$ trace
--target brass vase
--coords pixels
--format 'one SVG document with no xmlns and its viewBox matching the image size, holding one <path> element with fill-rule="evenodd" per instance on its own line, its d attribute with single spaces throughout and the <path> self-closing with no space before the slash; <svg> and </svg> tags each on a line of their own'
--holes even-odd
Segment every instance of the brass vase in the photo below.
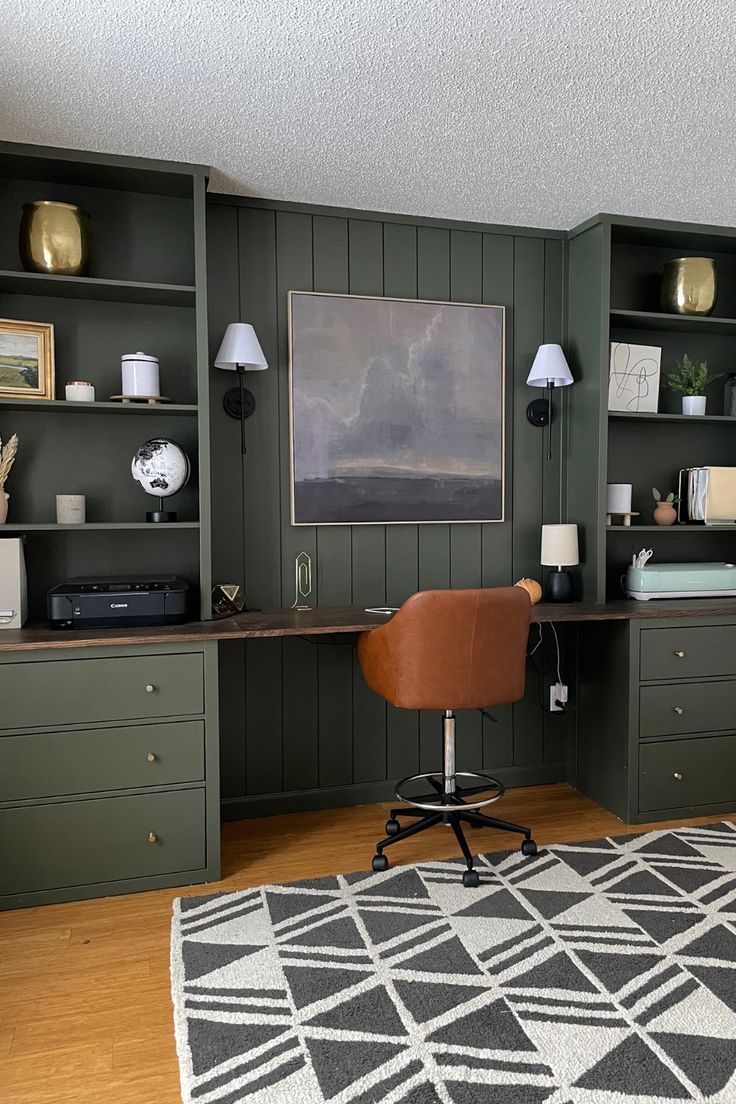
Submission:
<svg viewBox="0 0 736 1104">
<path fill-rule="evenodd" d="M 661 290 L 661 305 L 665 312 L 686 315 L 709 315 L 715 304 L 717 290 L 715 260 L 707 257 L 681 257 L 664 263 Z"/>
<path fill-rule="evenodd" d="M 72 276 L 85 274 L 90 258 L 89 232 L 89 214 L 76 205 L 48 200 L 38 200 L 23 205 L 19 236 L 19 247 L 22 264 L 26 271 L 56 275 Z"/>
</svg>

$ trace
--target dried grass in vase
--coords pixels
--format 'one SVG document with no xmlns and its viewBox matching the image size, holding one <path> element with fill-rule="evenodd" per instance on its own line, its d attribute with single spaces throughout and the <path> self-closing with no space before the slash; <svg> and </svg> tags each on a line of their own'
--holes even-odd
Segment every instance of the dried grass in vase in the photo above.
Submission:
<svg viewBox="0 0 736 1104">
<path fill-rule="evenodd" d="M 18 445 L 18 438 L 17 434 L 13 434 L 4 446 L 0 437 L 0 490 L 3 489 L 8 477 L 16 457 Z"/>
</svg>

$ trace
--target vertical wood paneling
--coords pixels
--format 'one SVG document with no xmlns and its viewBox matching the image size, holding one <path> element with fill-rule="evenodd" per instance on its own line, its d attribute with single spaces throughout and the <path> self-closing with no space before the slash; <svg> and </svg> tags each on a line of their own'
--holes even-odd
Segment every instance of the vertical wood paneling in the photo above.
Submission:
<svg viewBox="0 0 736 1104">
<path fill-rule="evenodd" d="M 318 649 L 319 785 L 324 786 L 346 785 L 353 781 L 352 689 L 353 679 L 353 650 L 344 642 L 325 642 Z M 321 605 L 349 604 L 352 600 L 352 532 L 350 526 L 323 526 L 317 528 L 317 567 L 319 600 Z M 313 266 L 315 291 L 345 293 L 349 292 L 348 249 L 348 223 L 344 218 L 315 216 L 313 220 Z"/>
<path fill-rule="evenodd" d="M 383 230 L 384 252 L 384 295 L 393 297 L 417 298 L 417 227 L 403 224 L 385 223 Z M 414 525 L 389 525 L 386 529 L 386 584 L 388 605 L 397 606 L 418 589 L 418 527 Z M 389 778 L 397 778 L 417 772 L 419 763 L 418 728 L 418 716 L 415 712 L 398 710 L 391 706 L 387 707 L 387 773 Z"/>
<path fill-rule="evenodd" d="M 247 604 L 258 609 L 281 605 L 280 568 L 281 540 L 279 511 L 273 507 L 281 497 L 279 439 L 273 428 L 279 424 L 280 367 L 278 337 L 275 215 L 272 211 L 243 208 L 239 212 L 240 294 L 240 318 L 254 325 L 269 366 L 267 371 L 250 373 L 247 382 L 256 400 L 256 412 L 246 426 L 247 453 L 243 463 L 244 479 L 245 580 Z M 258 649 L 253 642 L 245 643 L 245 673 L 248 707 L 245 728 L 248 794 L 278 792 L 282 786 L 283 764 L 282 739 L 282 648 L 274 641 L 265 649 Z M 239 455 L 239 438 L 231 454 Z"/>
<path fill-rule="evenodd" d="M 515 580 L 523 576 L 540 577 L 539 553 L 542 506 L 543 468 L 546 446 L 546 432 L 531 426 L 526 417 L 526 408 L 530 400 L 537 396 L 536 389 L 526 386 L 526 378 L 539 345 L 544 339 L 544 239 L 517 237 L 515 242 L 514 287 L 514 399 L 512 460 L 514 469 L 512 497 L 513 519 L 513 575 Z M 543 714 L 539 706 L 539 686 L 535 675 L 531 670 L 524 699 L 513 706 L 514 746 L 514 765 L 525 765 L 541 762 L 543 758 Z"/>
<path fill-rule="evenodd" d="M 239 431 L 237 423 L 226 416 L 222 408 L 222 396 L 232 384 L 232 374 L 212 368 L 210 372 L 210 447 L 212 486 L 222 490 L 213 496 L 211 507 L 212 530 L 223 538 L 213 542 L 213 582 L 231 581 L 243 584 L 243 492 L 242 467 L 232 462 L 239 454 Z M 209 355 L 212 364 L 227 324 L 239 318 L 239 295 L 237 207 L 209 207 L 207 218 L 208 285 L 209 291 Z M 246 700 L 244 674 L 245 652 L 244 642 L 233 642 L 219 648 L 219 683 L 221 730 L 220 753 L 221 792 L 224 798 L 244 794 L 246 785 L 246 745 L 243 736 L 245 730 Z"/>
<path fill-rule="evenodd" d="M 316 567 L 316 529 L 312 526 L 291 527 L 290 520 L 289 478 L 288 353 L 288 290 L 313 290 L 312 216 L 300 212 L 278 211 L 276 217 L 277 296 L 279 354 L 279 421 L 280 461 L 282 477 L 281 511 L 282 583 L 282 604 L 291 606 L 294 596 L 294 560 L 300 551 L 307 551 Z M 313 788 L 319 784 L 318 759 L 318 648 L 306 642 L 290 638 L 283 641 L 283 784 L 286 791 Z M 312 598 L 313 605 L 318 599 L 318 590 Z"/>
<path fill-rule="evenodd" d="M 353 710 L 353 780 L 357 783 L 386 778 L 386 703 L 369 689 L 363 678 L 357 656 L 353 652 L 352 663 Z M 361 525 L 352 527 L 352 600 L 365 608 L 386 603 L 386 526 Z M 348 222 L 349 287 L 350 294 L 383 295 L 384 280 L 383 263 L 383 225 L 379 222 L 351 218 Z"/>
<path fill-rule="evenodd" d="M 452 230 L 450 237 L 450 298 L 455 302 L 478 303 L 482 301 L 483 284 L 482 237 L 480 233 Z M 480 586 L 482 579 L 481 524 L 457 524 L 450 527 L 450 585 L 454 588 L 474 588 Z M 477 771 L 482 764 L 482 717 L 476 710 L 462 712 L 457 719 L 457 758 L 459 767 Z"/>
<path fill-rule="evenodd" d="M 269 362 L 270 371 L 252 374 L 247 381 L 257 400 L 256 414 L 248 423 L 248 451 L 241 478 L 233 479 L 233 457 L 238 455 L 238 424 L 218 415 L 221 394 L 232 382 L 224 372 L 212 372 L 213 453 L 224 474 L 214 485 L 216 567 L 230 577 L 245 577 L 249 605 L 265 608 L 292 604 L 294 559 L 301 549 L 311 553 L 315 568 L 315 603 L 399 604 L 418 588 L 507 584 L 523 574 L 538 575 L 539 526 L 543 517 L 551 519 L 560 485 L 559 457 L 545 470 L 543 435 L 526 423 L 525 406 L 536 394 L 524 385 L 530 362 L 541 340 L 561 340 L 563 250 L 560 241 L 460 230 L 297 211 L 216 204 L 210 226 L 210 334 L 214 349 L 227 322 L 239 317 L 254 324 Z M 288 398 L 287 293 L 291 289 L 498 304 L 506 307 L 507 419 L 507 520 L 501 524 L 291 527 Z M 222 726 L 224 792 L 228 797 L 375 781 L 439 767 L 440 721 L 437 713 L 418 714 L 389 707 L 366 687 L 351 649 L 296 640 L 223 645 Z M 494 725 L 467 711 L 458 721 L 458 756 L 462 766 L 536 765 L 560 757 L 560 738 L 537 707 L 537 681 L 530 675 L 526 700 L 515 707 L 494 710 L 501 723 Z"/>
<path fill-rule="evenodd" d="M 514 467 L 511 461 L 513 444 L 514 358 L 514 238 L 508 235 L 483 234 L 483 281 L 482 302 L 505 307 L 505 361 L 506 369 L 505 402 L 506 423 L 505 432 L 505 522 L 481 525 L 481 584 L 485 587 L 508 585 L 514 581 L 512 570 L 512 544 L 513 536 L 512 495 Z M 513 712 L 510 706 L 494 708 L 495 723 L 484 718 L 482 722 L 483 744 L 483 767 L 490 771 L 513 764 Z"/>
</svg>

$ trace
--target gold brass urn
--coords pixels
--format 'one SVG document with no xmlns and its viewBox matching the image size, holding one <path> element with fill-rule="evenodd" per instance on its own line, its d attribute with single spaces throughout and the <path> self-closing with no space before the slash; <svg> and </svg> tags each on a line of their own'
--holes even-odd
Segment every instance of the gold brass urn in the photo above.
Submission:
<svg viewBox="0 0 736 1104">
<path fill-rule="evenodd" d="M 38 200 L 23 205 L 23 213 L 20 224 L 19 247 L 22 264 L 26 271 L 55 275 L 74 276 L 86 273 L 90 257 L 89 234 L 89 214 L 76 205 L 48 200 Z"/>
<path fill-rule="evenodd" d="M 714 258 L 702 257 L 681 257 L 664 263 L 661 290 L 661 305 L 665 312 L 686 315 L 709 315 L 715 304 L 717 289 L 715 263 Z"/>
</svg>

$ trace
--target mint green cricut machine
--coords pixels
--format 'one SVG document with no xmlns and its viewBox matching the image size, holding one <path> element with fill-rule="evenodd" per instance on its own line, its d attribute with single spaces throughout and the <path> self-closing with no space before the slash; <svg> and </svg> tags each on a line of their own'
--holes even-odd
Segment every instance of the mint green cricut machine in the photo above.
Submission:
<svg viewBox="0 0 736 1104">
<path fill-rule="evenodd" d="M 675 563 L 653 564 L 648 563 L 641 567 L 629 566 L 626 573 L 625 590 L 628 597 L 643 601 L 653 599 L 682 598 L 698 598 L 736 596 L 736 563 Z"/>
</svg>

